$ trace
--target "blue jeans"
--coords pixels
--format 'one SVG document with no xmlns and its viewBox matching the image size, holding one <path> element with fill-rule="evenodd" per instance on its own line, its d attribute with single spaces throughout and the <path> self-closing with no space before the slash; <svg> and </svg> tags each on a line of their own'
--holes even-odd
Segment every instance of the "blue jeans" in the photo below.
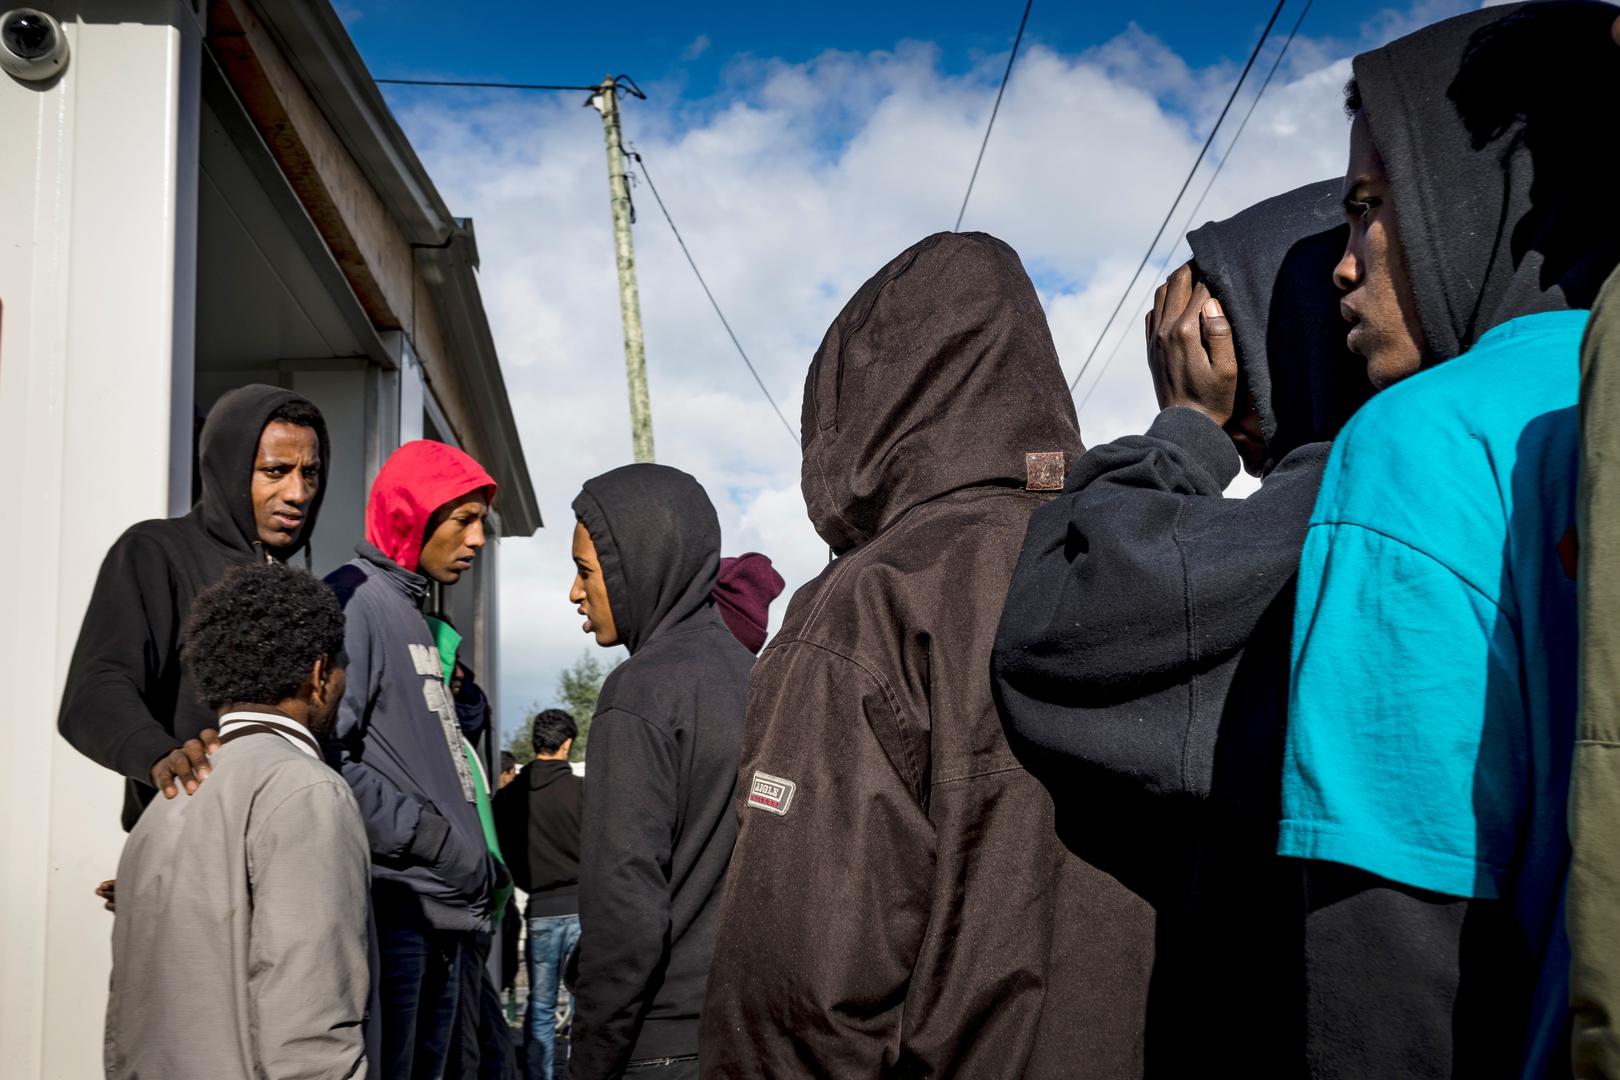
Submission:
<svg viewBox="0 0 1620 1080">
<path fill-rule="evenodd" d="M 408 919 L 396 921 L 379 905 L 377 930 L 382 967 L 380 993 L 382 1017 L 383 1076 L 400 1080 L 441 1080 L 445 1074 L 460 993 L 460 966 L 465 946 L 466 934 L 436 930 Z"/>
<path fill-rule="evenodd" d="M 554 1039 L 557 1023 L 555 1014 L 559 987 L 565 960 L 581 936 L 578 915 L 532 917 L 528 919 L 527 964 L 529 986 L 526 1026 L 525 1065 L 527 1080 L 551 1080 L 554 1060 Z"/>
</svg>

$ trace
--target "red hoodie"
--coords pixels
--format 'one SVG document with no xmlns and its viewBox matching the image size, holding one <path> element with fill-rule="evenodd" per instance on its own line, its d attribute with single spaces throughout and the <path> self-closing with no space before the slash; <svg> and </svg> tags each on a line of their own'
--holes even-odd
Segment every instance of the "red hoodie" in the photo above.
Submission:
<svg viewBox="0 0 1620 1080">
<path fill-rule="evenodd" d="M 453 446 L 430 440 L 418 440 L 404 444 L 389 457 L 373 482 L 367 509 L 366 539 L 407 571 L 416 573 L 428 523 L 434 512 L 449 501 L 485 489 L 492 502 L 497 484 L 473 458 Z"/>
</svg>

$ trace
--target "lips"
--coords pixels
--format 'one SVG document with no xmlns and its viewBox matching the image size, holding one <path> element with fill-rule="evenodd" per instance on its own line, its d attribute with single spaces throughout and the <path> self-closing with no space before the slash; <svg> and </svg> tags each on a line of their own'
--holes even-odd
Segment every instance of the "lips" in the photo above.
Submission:
<svg viewBox="0 0 1620 1080">
<path fill-rule="evenodd" d="M 290 513 L 279 510 L 272 515 L 277 524 L 290 531 L 295 531 L 303 525 L 305 519 L 303 515 Z"/>
</svg>

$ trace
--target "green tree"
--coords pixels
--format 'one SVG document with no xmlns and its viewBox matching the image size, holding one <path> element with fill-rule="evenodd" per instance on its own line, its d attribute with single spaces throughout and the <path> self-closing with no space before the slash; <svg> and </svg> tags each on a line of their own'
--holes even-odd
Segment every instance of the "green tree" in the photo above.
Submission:
<svg viewBox="0 0 1620 1080">
<path fill-rule="evenodd" d="M 532 744 L 532 726 L 529 720 L 541 709 L 537 702 L 532 704 L 526 714 L 527 719 L 508 735 L 504 749 L 512 754 L 520 767 L 530 763 L 535 757 Z"/>
<path fill-rule="evenodd" d="M 557 693 L 563 702 L 563 706 L 574 718 L 578 727 L 578 732 L 569 758 L 576 762 L 585 760 L 590 725 L 603 682 L 616 664 L 604 664 L 592 650 L 585 650 L 572 667 L 560 673 Z"/>
</svg>

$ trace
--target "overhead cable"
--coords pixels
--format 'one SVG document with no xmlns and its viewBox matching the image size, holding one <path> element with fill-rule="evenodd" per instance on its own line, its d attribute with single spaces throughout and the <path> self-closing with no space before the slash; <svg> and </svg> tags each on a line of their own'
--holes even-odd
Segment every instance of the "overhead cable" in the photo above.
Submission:
<svg viewBox="0 0 1620 1080">
<path fill-rule="evenodd" d="M 1246 112 L 1238 128 L 1222 154 L 1198 199 L 1184 221 L 1179 233 L 1183 239 L 1189 234 L 1191 224 L 1202 207 L 1266 91 L 1315 0 L 1307 0 L 1289 34 Z M 1077 415 L 1095 391 L 1119 351 L 1121 343 L 1130 335 L 1128 328 L 1117 340 L 1096 377 L 1076 408 Z M 1153 281 L 1164 281 L 1170 258 L 1180 245 L 1176 245 L 1167 250 L 1156 275 L 1149 283 L 1153 288 Z"/>
<path fill-rule="evenodd" d="M 640 152 L 632 148 L 620 147 L 626 155 L 636 161 L 641 173 L 674 235 L 681 250 L 721 323 L 754 380 L 794 442 L 795 447 L 799 445 L 799 434 L 788 421 L 771 394 L 728 321 L 706 282 L 680 232 L 659 193 Z"/>
<path fill-rule="evenodd" d="M 1181 187 L 1166 212 L 1165 216 L 1092 349 L 1069 385 L 1072 393 L 1089 366 L 1144 269 L 1196 173 L 1255 62 L 1287 0 L 1278 0 L 1276 7 L 1261 34 L 1226 102 Z"/>
<path fill-rule="evenodd" d="M 1018 51 L 1033 1 L 1027 0 L 1023 12 L 1009 59 L 1004 73 L 978 154 L 953 231 L 959 231 L 982 161 Z"/>
</svg>

